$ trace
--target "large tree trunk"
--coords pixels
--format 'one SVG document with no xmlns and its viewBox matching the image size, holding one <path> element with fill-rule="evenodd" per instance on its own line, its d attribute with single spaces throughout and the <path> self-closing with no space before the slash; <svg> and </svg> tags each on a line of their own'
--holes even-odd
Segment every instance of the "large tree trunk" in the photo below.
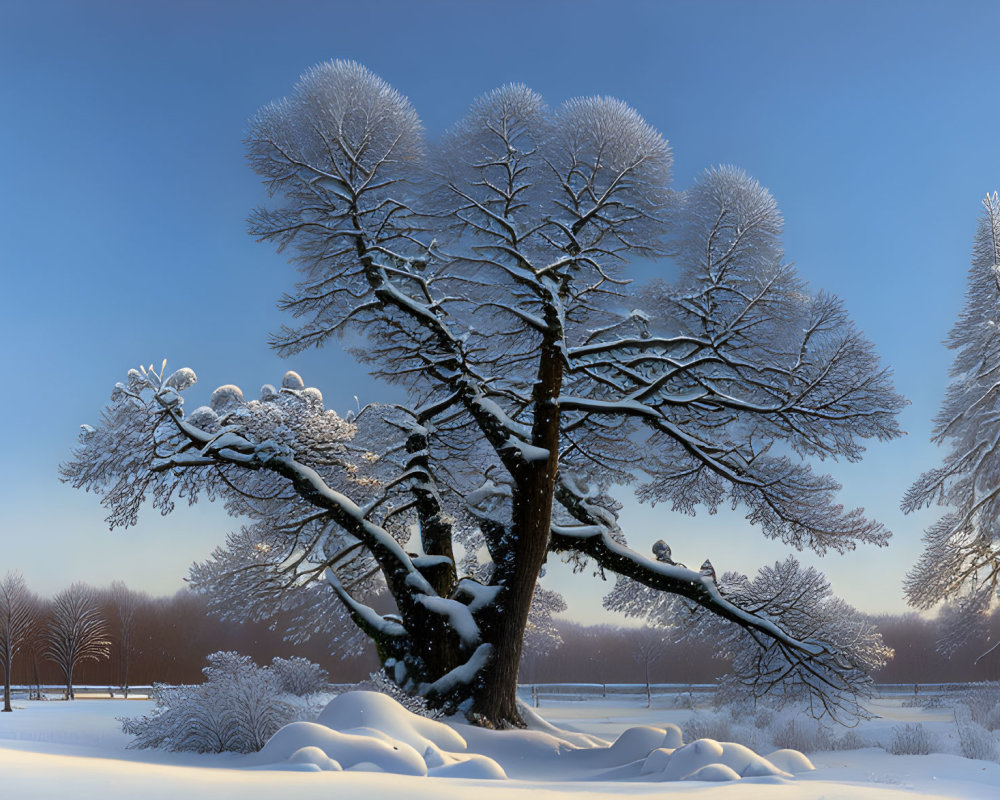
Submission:
<svg viewBox="0 0 1000 800">
<path fill-rule="evenodd" d="M 517 548 L 524 551 L 515 559 L 514 568 L 506 582 L 493 618 L 486 634 L 487 640 L 494 648 L 491 660 L 479 676 L 470 719 L 476 723 L 499 728 L 524 726 L 516 704 L 517 680 L 525 629 L 536 582 L 546 551 L 547 531 L 540 548 L 537 547 L 538 534 L 537 530 L 527 532 L 514 528 L 518 541 L 535 547 Z M 547 521 L 550 515 L 543 512 L 542 516 Z"/>
<path fill-rule="evenodd" d="M 473 721 L 496 727 L 523 727 L 524 723 L 517 709 L 517 680 L 525 630 L 538 577 L 548 552 L 556 474 L 558 466 L 560 414 L 557 399 L 561 388 L 563 367 L 556 340 L 553 336 L 542 348 L 533 396 L 534 417 L 532 428 L 532 445 L 547 450 L 549 454 L 545 461 L 527 459 L 519 473 L 514 475 L 515 485 L 512 513 L 512 528 L 508 551 L 514 556 L 496 566 L 502 590 L 488 641 L 494 645 L 493 657 L 481 676 L 472 710 Z M 556 330 L 557 320 L 553 319 L 551 330 Z"/>
</svg>

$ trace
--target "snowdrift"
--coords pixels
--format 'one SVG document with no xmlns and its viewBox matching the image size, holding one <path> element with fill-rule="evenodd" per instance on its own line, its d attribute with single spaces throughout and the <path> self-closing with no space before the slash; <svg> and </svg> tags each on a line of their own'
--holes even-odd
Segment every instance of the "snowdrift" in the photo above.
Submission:
<svg viewBox="0 0 1000 800">
<path fill-rule="evenodd" d="M 294 722 L 278 730 L 260 751 L 245 762 L 253 768 L 310 771 L 374 771 L 401 775 L 490 779 L 554 777 L 566 780 L 691 781 L 783 781 L 814 767 L 799 751 L 779 750 L 766 758 L 739 744 L 703 739 L 684 744 L 677 725 L 630 727 L 612 743 L 583 734 L 558 729 L 527 712 L 528 730 L 490 731 L 453 720 L 447 723 L 415 715 L 384 694 L 357 690 L 339 695 L 329 703 L 315 722 Z"/>
</svg>

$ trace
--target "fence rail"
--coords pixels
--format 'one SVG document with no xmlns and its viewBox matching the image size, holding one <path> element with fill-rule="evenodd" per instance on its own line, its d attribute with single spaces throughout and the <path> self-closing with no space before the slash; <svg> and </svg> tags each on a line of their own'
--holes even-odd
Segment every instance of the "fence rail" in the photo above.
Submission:
<svg viewBox="0 0 1000 800">
<path fill-rule="evenodd" d="M 103 685 L 73 685 L 74 696 L 81 699 L 93 699 L 102 698 L 125 699 L 125 692 L 123 687 Z M 65 696 L 66 688 L 65 684 L 45 684 L 40 686 L 12 685 L 11 690 L 12 694 L 23 695 L 33 695 L 38 691 L 44 696 Z M 153 685 L 129 685 L 128 690 L 128 699 L 147 699 L 153 690 Z"/>
<path fill-rule="evenodd" d="M 541 700 L 581 701 L 599 698 L 647 698 L 647 687 L 645 683 L 614 684 L 588 683 L 571 684 L 567 683 L 535 683 L 518 685 L 518 693 L 522 700 L 536 706 Z M 916 696 L 939 696 L 964 691 L 976 684 L 970 683 L 886 683 L 873 685 L 875 695 L 882 698 Z M 687 696 L 690 701 L 706 700 L 716 691 L 717 685 L 713 683 L 700 684 L 686 683 L 656 683 L 648 685 L 648 693 L 650 697 Z"/>
<path fill-rule="evenodd" d="M 647 688 L 645 683 L 533 683 L 518 685 L 518 694 L 521 699 L 534 705 L 543 700 L 582 701 L 598 698 L 646 698 Z M 892 683 L 874 684 L 875 695 L 883 698 L 946 695 L 968 690 L 975 683 Z M 688 696 L 691 701 L 708 699 L 718 687 L 713 683 L 655 683 L 648 686 L 651 697 Z M 73 685 L 75 697 L 82 699 L 125 699 L 123 688 L 104 685 Z M 39 689 L 44 696 L 61 696 L 65 694 L 65 685 L 48 684 L 40 686 L 12 685 L 12 693 L 25 696 Z M 152 694 L 154 687 L 150 685 L 135 685 L 128 688 L 128 699 L 146 699 Z M 333 694 L 350 690 L 355 684 L 331 684 L 327 688 Z"/>
</svg>

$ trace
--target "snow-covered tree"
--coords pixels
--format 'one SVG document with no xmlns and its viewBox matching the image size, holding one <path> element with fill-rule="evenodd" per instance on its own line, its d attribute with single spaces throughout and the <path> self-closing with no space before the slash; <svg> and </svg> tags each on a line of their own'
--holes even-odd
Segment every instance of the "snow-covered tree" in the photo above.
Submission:
<svg viewBox="0 0 1000 800">
<path fill-rule="evenodd" d="M 906 577 L 905 587 L 910 604 L 925 610 L 949 600 L 942 646 L 950 651 L 977 634 L 996 599 L 1000 581 L 1000 362 L 1000 205 L 996 192 L 983 200 L 984 211 L 975 234 L 964 307 L 946 342 L 956 352 L 944 401 L 935 421 L 933 441 L 950 449 L 940 466 L 923 474 L 908 490 L 901 505 L 904 513 L 938 504 L 949 509 L 924 532 L 925 551 Z"/>
<path fill-rule="evenodd" d="M 6 574 L 0 584 L 0 671 L 3 675 L 4 683 L 4 712 L 11 712 L 10 690 L 11 678 L 14 657 L 22 651 L 31 636 L 37 622 L 35 614 L 37 606 L 37 599 L 29 589 L 21 573 L 11 571 Z"/>
<path fill-rule="evenodd" d="M 615 487 L 641 480 L 638 497 L 688 513 L 728 502 L 741 507 L 766 536 L 822 552 L 887 541 L 884 526 L 835 503 L 836 482 L 811 470 L 809 458 L 860 458 L 863 440 L 895 438 L 900 399 L 866 339 L 853 327 L 837 297 L 810 293 L 785 260 L 780 243 L 782 220 L 771 194 L 736 168 L 711 169 L 681 194 L 670 189 L 671 152 L 664 138 L 625 103 L 605 97 L 578 98 L 551 110 L 535 92 L 517 84 L 484 95 L 438 145 L 428 146 L 411 103 L 355 62 L 330 62 L 307 71 L 290 96 L 259 111 L 248 133 L 250 161 L 281 204 L 253 213 L 252 233 L 292 253 L 302 279 L 280 303 L 300 323 L 277 333 L 273 346 L 287 356 L 347 333 L 375 376 L 406 389 L 409 404 L 368 407 L 351 420 L 337 416 L 293 372 L 249 402 L 235 386 L 216 389 L 209 406 L 185 413 L 182 394 L 196 380 L 192 370 L 134 369 L 63 471 L 65 480 L 103 495 L 112 526 L 132 524 L 145 497 L 166 513 L 177 498 L 216 497 L 249 522 L 191 576 L 197 586 L 255 616 L 290 607 L 301 611 L 293 636 L 314 632 L 344 638 L 337 602 L 360 634 L 373 639 L 388 674 L 409 691 L 490 725 L 520 724 L 514 691 L 524 635 L 541 566 L 554 553 L 686 599 L 751 632 L 793 676 L 805 670 L 823 677 L 809 685 L 833 694 L 857 690 L 857 669 L 819 634 L 800 639 L 782 630 L 780 617 L 739 608 L 705 574 L 631 551 L 618 524 Z M 675 279 L 634 287 L 627 278 L 629 261 L 659 258 Z M 364 599 L 383 586 L 397 611 L 380 614 Z"/>
<path fill-rule="evenodd" d="M 44 637 L 46 642 L 45 657 L 57 665 L 64 676 L 66 683 L 66 699 L 74 699 L 73 682 L 73 673 L 79 663 L 90 660 L 96 661 L 108 658 L 110 652 L 107 625 L 92 589 L 84 584 L 76 583 L 55 596 L 52 601 Z"/>
</svg>

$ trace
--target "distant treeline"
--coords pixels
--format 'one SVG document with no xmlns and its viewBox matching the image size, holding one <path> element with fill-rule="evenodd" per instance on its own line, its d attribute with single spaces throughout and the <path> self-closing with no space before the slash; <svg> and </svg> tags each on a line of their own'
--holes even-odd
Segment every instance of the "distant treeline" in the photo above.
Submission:
<svg viewBox="0 0 1000 800">
<path fill-rule="evenodd" d="M 611 626 L 584 626 L 562 621 L 557 627 L 564 641 L 544 656 L 528 656 L 522 661 L 521 682 L 579 683 L 641 683 L 646 679 L 643 652 L 654 654 L 649 664 L 649 679 L 655 683 L 706 683 L 724 675 L 728 669 L 725 660 L 717 658 L 711 641 L 664 646 L 658 653 L 641 640 L 646 634 L 640 629 Z M 1000 637 L 1000 611 L 991 617 L 988 629 L 989 640 L 969 643 L 948 657 L 935 652 L 940 632 L 935 619 L 926 619 L 915 614 L 878 616 L 872 619 L 895 654 L 885 667 L 872 676 L 877 683 L 925 683 L 1000 680 L 1000 648 L 976 664 L 975 660 Z"/>
<path fill-rule="evenodd" d="M 272 631 L 267 624 L 222 621 L 208 613 L 205 599 L 188 589 L 169 597 L 155 598 L 131 591 L 135 604 L 128 632 L 124 631 L 113 590 L 94 591 L 105 619 L 110 649 L 109 659 L 80 662 L 73 677 L 77 685 L 122 686 L 125 674 L 130 685 L 201 682 L 206 655 L 221 650 L 234 650 L 252 657 L 259 664 L 269 663 L 273 657 L 302 656 L 325 667 L 333 682 L 356 682 L 379 668 L 373 648 L 362 656 L 344 659 L 330 653 L 330 643 L 320 638 L 295 646 L 283 640 L 280 618 Z M 712 641 L 650 647 L 648 631 L 610 625 L 587 626 L 559 619 L 555 626 L 562 640 L 543 654 L 527 652 L 522 662 L 520 681 L 527 683 L 585 682 L 590 683 L 641 683 L 647 676 L 654 683 L 708 683 L 727 672 L 726 660 L 716 658 Z M 975 659 L 1000 637 L 1000 611 L 990 619 L 989 640 L 970 643 L 948 658 L 935 652 L 939 632 L 936 621 L 913 614 L 873 618 L 888 645 L 894 649 L 895 657 L 873 677 L 880 683 L 917 683 L 1000 680 L 1000 649 L 976 664 Z M 57 666 L 46 658 L 44 647 L 26 648 L 15 657 L 11 676 L 13 684 L 60 684 L 64 679 Z"/>
<path fill-rule="evenodd" d="M 330 654 L 329 643 L 318 639 L 294 646 L 283 640 L 281 620 L 273 631 L 264 623 L 225 622 L 208 613 L 204 597 L 185 589 L 170 597 L 153 598 L 138 592 L 131 593 L 136 602 L 128 631 L 124 631 L 114 591 L 97 589 L 94 593 L 106 624 L 106 636 L 110 643 L 109 658 L 96 661 L 81 661 L 76 667 L 73 680 L 76 685 L 122 686 L 126 673 L 129 685 L 147 685 L 156 682 L 176 684 L 201 682 L 207 655 L 220 650 L 233 650 L 252 656 L 257 663 L 266 664 L 274 657 L 302 656 L 327 668 L 333 682 L 351 682 L 365 678 L 379 667 L 373 650 L 360 657 L 343 660 Z M 62 685 L 64 680 L 59 668 L 48 659 L 43 641 L 36 647 L 27 647 L 14 658 L 11 683 L 22 686 L 38 682 L 45 685 Z M 39 610 L 40 632 L 44 636 L 45 600 Z M 127 644 L 128 653 L 124 652 L 123 637 Z"/>
</svg>

